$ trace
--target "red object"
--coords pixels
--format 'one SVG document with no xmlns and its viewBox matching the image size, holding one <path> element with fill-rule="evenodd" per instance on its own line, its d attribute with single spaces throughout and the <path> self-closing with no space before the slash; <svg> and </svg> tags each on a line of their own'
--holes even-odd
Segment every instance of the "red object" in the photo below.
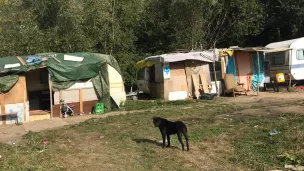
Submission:
<svg viewBox="0 0 304 171">
<path fill-rule="evenodd" d="M 43 143 L 45 145 L 49 144 L 48 143 L 48 140 L 44 140 Z"/>
<path fill-rule="evenodd" d="M 296 89 L 304 89 L 304 86 L 296 86 Z"/>
<path fill-rule="evenodd" d="M 73 103 L 69 103 L 71 104 L 67 104 L 72 108 L 75 107 L 75 104 Z"/>
</svg>

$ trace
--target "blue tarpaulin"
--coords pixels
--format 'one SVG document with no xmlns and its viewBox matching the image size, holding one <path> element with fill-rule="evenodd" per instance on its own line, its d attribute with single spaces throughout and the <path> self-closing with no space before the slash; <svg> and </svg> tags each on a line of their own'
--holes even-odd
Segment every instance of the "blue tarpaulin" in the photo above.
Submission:
<svg viewBox="0 0 304 171">
<path fill-rule="evenodd" d="M 28 56 L 26 62 L 28 65 L 32 65 L 41 64 L 43 62 L 41 58 L 42 57 L 34 56 Z"/>
<path fill-rule="evenodd" d="M 264 80 L 265 77 L 264 72 L 264 56 L 263 52 L 259 52 L 259 57 L 260 71 L 260 75 L 258 75 L 259 71 L 258 73 L 258 60 L 257 53 L 252 53 L 253 60 L 254 66 L 254 73 L 253 73 L 254 75 L 252 79 L 252 88 L 255 93 L 257 91 L 259 86 L 258 84 L 258 80 L 259 80 L 259 84 L 261 84 Z"/>
<path fill-rule="evenodd" d="M 228 59 L 227 74 L 231 74 L 234 75 L 236 82 L 238 82 L 237 75 L 236 74 L 235 61 L 235 57 L 233 56 L 229 56 Z"/>
</svg>

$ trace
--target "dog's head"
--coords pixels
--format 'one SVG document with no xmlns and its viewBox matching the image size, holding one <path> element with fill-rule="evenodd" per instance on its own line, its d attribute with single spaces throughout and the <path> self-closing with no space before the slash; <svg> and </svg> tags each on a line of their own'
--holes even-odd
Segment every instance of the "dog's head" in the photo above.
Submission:
<svg viewBox="0 0 304 171">
<path fill-rule="evenodd" d="M 154 117 L 152 118 L 153 120 L 154 126 L 157 127 L 161 124 L 162 118 L 158 117 Z"/>
</svg>

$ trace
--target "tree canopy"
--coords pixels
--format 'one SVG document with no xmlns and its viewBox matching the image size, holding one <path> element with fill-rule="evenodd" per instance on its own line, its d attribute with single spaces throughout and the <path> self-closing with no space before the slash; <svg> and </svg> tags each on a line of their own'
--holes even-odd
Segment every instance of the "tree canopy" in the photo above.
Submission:
<svg viewBox="0 0 304 171">
<path fill-rule="evenodd" d="M 149 55 L 168 52 L 178 49 L 208 49 L 213 47 L 216 41 L 216 47 L 227 47 L 235 45 L 242 46 L 263 46 L 270 42 L 300 37 L 304 35 L 303 17 L 304 13 L 304 0 L 249 0 L 245 2 L 241 0 L 101 0 L 0 0 L 0 56 L 22 55 L 46 52 L 79 52 L 83 51 L 104 53 L 113 55 L 119 61 L 127 87 L 134 83 L 135 72 L 134 63 L 140 59 Z"/>
</svg>

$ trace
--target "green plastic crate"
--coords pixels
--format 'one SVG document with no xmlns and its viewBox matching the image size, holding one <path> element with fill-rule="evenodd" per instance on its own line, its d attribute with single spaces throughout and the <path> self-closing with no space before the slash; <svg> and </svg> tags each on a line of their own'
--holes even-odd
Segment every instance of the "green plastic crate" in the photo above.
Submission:
<svg viewBox="0 0 304 171">
<path fill-rule="evenodd" d="M 94 108 L 94 112 L 92 113 L 97 114 L 104 114 L 104 103 L 99 102 L 95 104 Z"/>
</svg>

